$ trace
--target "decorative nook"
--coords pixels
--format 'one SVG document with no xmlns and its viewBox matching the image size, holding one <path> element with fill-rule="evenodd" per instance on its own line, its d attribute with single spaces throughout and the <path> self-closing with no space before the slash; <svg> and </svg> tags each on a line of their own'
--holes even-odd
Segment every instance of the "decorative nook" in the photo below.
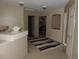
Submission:
<svg viewBox="0 0 79 59">
<path fill-rule="evenodd" d="M 54 14 L 52 17 L 52 28 L 55 29 L 60 30 L 61 19 L 61 15 L 59 14 Z"/>
<path fill-rule="evenodd" d="M 43 51 L 47 50 L 51 48 L 57 47 L 58 46 L 62 44 L 58 42 L 48 38 L 38 38 L 36 39 L 30 39 L 29 41 L 41 51 Z"/>
</svg>

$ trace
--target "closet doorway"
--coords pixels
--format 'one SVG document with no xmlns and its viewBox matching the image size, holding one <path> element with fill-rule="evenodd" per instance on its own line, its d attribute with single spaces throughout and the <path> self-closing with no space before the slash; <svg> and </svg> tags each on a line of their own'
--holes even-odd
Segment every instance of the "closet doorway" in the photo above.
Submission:
<svg viewBox="0 0 79 59">
<path fill-rule="evenodd" d="M 46 37 L 46 16 L 39 16 L 39 37 Z"/>
<path fill-rule="evenodd" d="M 34 37 L 34 21 L 35 17 L 33 16 L 28 16 L 28 37 L 31 37 L 29 38 Z"/>
</svg>

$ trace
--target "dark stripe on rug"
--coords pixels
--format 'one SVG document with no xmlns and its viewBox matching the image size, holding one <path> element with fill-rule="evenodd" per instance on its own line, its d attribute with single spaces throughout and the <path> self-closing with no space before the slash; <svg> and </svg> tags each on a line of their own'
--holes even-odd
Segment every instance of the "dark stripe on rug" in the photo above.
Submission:
<svg viewBox="0 0 79 59">
<path fill-rule="evenodd" d="M 40 41 L 49 40 L 47 39 L 39 39 L 41 40 L 36 40 L 30 42 L 32 43 Z"/>
<path fill-rule="evenodd" d="M 40 49 L 40 51 L 46 50 L 46 49 L 55 47 L 61 44 L 55 44 L 57 45 L 51 45 L 42 47 L 38 48 Z"/>
<path fill-rule="evenodd" d="M 53 43 L 55 41 L 46 41 L 48 42 L 39 43 L 41 44 L 37 43 L 39 44 L 35 44 L 33 45 L 37 46 L 49 43 Z"/>
</svg>

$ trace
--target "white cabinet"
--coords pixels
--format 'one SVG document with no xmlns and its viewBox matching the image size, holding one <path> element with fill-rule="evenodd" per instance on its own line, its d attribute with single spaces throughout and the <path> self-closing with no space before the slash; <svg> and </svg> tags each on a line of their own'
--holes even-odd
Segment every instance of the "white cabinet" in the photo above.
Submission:
<svg viewBox="0 0 79 59">
<path fill-rule="evenodd" d="M 27 48 L 27 32 L 25 31 L 25 32 L 21 32 L 21 33 L 19 33 L 12 36 L 12 35 L 9 35 L 9 34 L 4 34 L 4 37 L 5 39 L 4 40 L 7 40 L 5 44 L 3 43 L 3 44 L 0 44 L 0 59 L 23 59 L 25 57 L 25 55 L 27 55 L 27 50 L 29 49 Z M 7 38 L 7 36 L 6 35 L 9 35 L 8 37 L 10 36 L 11 37 L 14 39 L 10 40 L 10 38 Z M 5 36 L 6 36 L 6 39 Z M 24 35 L 22 36 L 22 35 Z M 1 34 L 0 34 L 1 35 Z M 2 34 L 3 35 L 3 34 Z M 19 36 L 18 36 L 19 35 Z"/>
</svg>

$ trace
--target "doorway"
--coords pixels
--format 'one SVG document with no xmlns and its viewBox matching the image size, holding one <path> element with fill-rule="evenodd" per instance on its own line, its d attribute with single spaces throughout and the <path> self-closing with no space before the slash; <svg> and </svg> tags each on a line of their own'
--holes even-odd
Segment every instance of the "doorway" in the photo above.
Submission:
<svg viewBox="0 0 79 59">
<path fill-rule="evenodd" d="M 46 16 L 39 16 L 39 37 L 46 37 Z"/>
<path fill-rule="evenodd" d="M 28 16 L 28 37 L 34 37 L 34 21 L 35 17 L 33 16 Z"/>
</svg>

